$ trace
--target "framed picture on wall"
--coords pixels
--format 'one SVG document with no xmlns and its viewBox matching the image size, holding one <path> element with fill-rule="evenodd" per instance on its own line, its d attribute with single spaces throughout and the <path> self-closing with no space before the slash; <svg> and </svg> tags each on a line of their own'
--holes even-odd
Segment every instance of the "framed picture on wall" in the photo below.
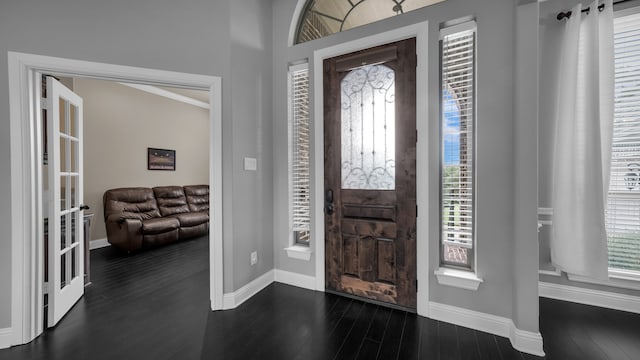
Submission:
<svg viewBox="0 0 640 360">
<path fill-rule="evenodd" d="M 176 151 L 172 150 L 153 148 L 148 148 L 148 170 L 168 170 L 175 171 L 176 167 Z"/>
</svg>

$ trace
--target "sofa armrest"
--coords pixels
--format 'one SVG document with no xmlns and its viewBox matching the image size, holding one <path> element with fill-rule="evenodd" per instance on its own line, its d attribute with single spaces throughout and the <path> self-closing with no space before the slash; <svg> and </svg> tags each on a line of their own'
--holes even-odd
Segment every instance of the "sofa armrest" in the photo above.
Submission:
<svg viewBox="0 0 640 360">
<path fill-rule="evenodd" d="M 116 214 L 111 214 L 107 219 L 106 226 L 108 242 L 115 246 L 127 251 L 134 251 L 142 247 L 142 221 L 138 219 L 124 218 Z"/>
<path fill-rule="evenodd" d="M 105 224 L 114 223 L 120 223 L 124 221 L 124 217 L 123 219 L 120 215 L 115 213 L 114 214 L 110 214 L 109 216 L 105 218 Z"/>
</svg>

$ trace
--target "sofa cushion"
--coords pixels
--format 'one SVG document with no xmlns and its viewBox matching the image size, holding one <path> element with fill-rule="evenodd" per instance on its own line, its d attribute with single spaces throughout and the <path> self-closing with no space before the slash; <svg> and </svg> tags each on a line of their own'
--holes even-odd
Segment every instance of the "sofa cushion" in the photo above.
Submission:
<svg viewBox="0 0 640 360">
<path fill-rule="evenodd" d="M 158 234 L 178 229 L 180 225 L 179 221 L 176 218 L 168 217 L 166 218 L 156 218 L 144 220 L 142 223 L 142 231 L 144 235 Z"/>
<path fill-rule="evenodd" d="M 158 234 L 146 235 L 148 234 L 142 235 L 142 248 L 149 248 L 158 246 L 163 245 L 174 242 L 179 240 L 179 235 L 180 231 L 179 229 L 175 229 L 170 231 Z"/>
<path fill-rule="evenodd" d="M 209 185 L 191 185 L 189 186 L 184 186 L 184 191 L 190 211 L 194 212 L 198 212 L 203 211 L 209 213 Z"/>
<path fill-rule="evenodd" d="M 107 190 L 103 197 L 105 221 L 111 214 L 117 214 L 118 219 L 133 219 L 144 220 L 154 218 L 159 218 L 161 215 L 157 205 L 153 190 L 149 188 L 135 187 L 137 188 L 120 188 Z"/>
<path fill-rule="evenodd" d="M 196 226 L 186 227 L 181 227 L 179 230 L 179 239 L 183 240 L 186 239 L 203 236 L 207 234 L 209 229 L 209 223 L 204 223 Z"/>
<path fill-rule="evenodd" d="M 166 216 L 183 213 L 186 213 L 190 211 L 183 188 L 180 186 L 164 186 L 160 187 L 154 187 L 153 191 L 155 195 L 159 210 L 162 216 Z"/>
<path fill-rule="evenodd" d="M 179 220 L 180 227 L 189 227 L 199 225 L 205 223 L 209 221 L 209 216 L 204 212 L 191 212 L 189 213 L 184 213 L 172 215 L 169 217 L 173 217 Z"/>
</svg>

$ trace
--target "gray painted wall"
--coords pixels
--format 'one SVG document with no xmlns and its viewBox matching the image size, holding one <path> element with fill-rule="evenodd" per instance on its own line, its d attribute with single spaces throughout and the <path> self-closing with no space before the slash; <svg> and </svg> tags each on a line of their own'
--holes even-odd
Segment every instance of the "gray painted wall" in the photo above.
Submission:
<svg viewBox="0 0 640 360">
<path fill-rule="evenodd" d="M 479 1 L 449 0 L 436 5 L 295 47 L 287 47 L 288 31 L 297 0 L 274 0 L 270 3 L 258 0 L 226 1 L 185 0 L 179 4 L 166 0 L 139 0 L 132 4 L 126 1 L 70 0 L 63 1 L 27 0 L 3 4 L 0 13 L 0 54 L 9 50 L 110 63 L 223 76 L 223 148 L 225 292 L 233 291 L 272 268 L 310 275 L 315 275 L 315 263 L 289 259 L 282 249 L 288 245 L 287 198 L 287 126 L 286 71 L 289 62 L 312 57 L 314 50 L 426 20 L 430 21 L 428 46 L 429 102 L 429 193 L 431 199 L 437 199 L 438 189 L 438 27 L 443 22 L 473 15 L 478 21 L 477 174 L 477 251 L 478 273 L 485 281 L 477 292 L 438 285 L 433 274 L 430 280 L 430 300 L 514 319 L 521 330 L 538 331 L 537 311 L 515 316 L 517 308 L 537 308 L 537 299 L 518 289 L 538 286 L 525 275 L 537 271 L 526 263 L 515 266 L 512 255 L 523 256 L 525 247 L 514 245 L 514 219 L 519 216 L 513 197 L 518 179 L 514 165 L 518 154 L 532 149 L 511 140 L 514 133 L 521 130 L 514 123 L 515 79 L 515 2 L 511 0 L 489 0 Z M 4 205 L 0 210 L 0 327 L 10 327 L 10 206 Z M 7 73 L 0 70 L 0 167 L 8 170 L 10 162 Z M 438 266 L 438 202 L 431 201 L 428 222 L 418 226 L 428 226 L 429 240 L 430 275 Z M 10 200 L 10 173 L 3 170 L 0 174 L 0 203 L 8 204 Z M 244 172 L 242 161 L 245 156 L 258 158 L 258 172 Z M 248 267 L 250 251 L 259 251 L 258 266 Z M 0 57 L 0 69 L 8 67 L 5 55 Z M 523 81 L 536 81 L 525 74 Z"/>
<path fill-rule="evenodd" d="M 272 148 L 271 121 L 271 14 L 268 2 L 257 0 L 230 1 L 186 0 L 178 2 L 167 0 L 108 1 L 88 0 L 26 0 L 22 1 L 4 1 L 0 7 L 0 169 L 0 245 L 0 328 L 11 327 L 11 277 L 10 170 L 9 104 L 7 51 L 13 51 L 116 64 L 219 76 L 223 79 L 223 195 L 225 266 L 225 292 L 232 291 L 273 267 L 272 244 L 272 210 L 271 201 L 273 185 L 271 165 Z M 245 174 L 240 165 L 243 156 L 258 157 L 259 172 Z M 259 251 L 261 260 L 253 269 L 248 266 L 250 249 Z"/>
<path fill-rule="evenodd" d="M 474 1 L 451 0 L 396 17 L 292 47 L 287 44 L 289 26 L 297 0 L 273 0 L 273 20 L 274 172 L 276 176 L 274 186 L 274 248 L 276 269 L 315 275 L 315 256 L 308 262 L 288 258 L 283 250 L 288 244 L 287 197 L 287 121 L 286 78 L 287 64 L 306 58 L 312 60 L 314 50 L 423 21 L 429 20 L 428 68 L 429 82 L 429 135 L 429 194 L 430 198 L 428 223 L 422 218 L 417 226 L 428 226 L 429 239 L 417 239 L 429 242 L 430 280 L 430 301 L 451 305 L 515 319 L 518 328 L 538 332 L 537 291 L 515 290 L 514 283 L 518 282 L 518 288 L 537 288 L 537 263 L 534 259 L 518 265 L 517 271 L 512 257 L 516 250 L 522 257 L 530 247 L 535 251 L 535 242 L 519 247 L 514 247 L 514 217 L 526 215 L 514 212 L 515 170 L 515 151 L 535 153 L 535 143 L 517 144 L 512 139 L 514 132 L 514 80 L 515 2 L 510 0 L 496 0 Z M 442 22 L 474 15 L 478 24 L 477 169 L 477 272 L 485 281 L 476 292 L 439 285 L 433 275 L 439 260 L 438 240 L 439 236 L 438 214 L 438 182 L 438 28 Z M 514 300 L 521 309 L 533 309 L 514 318 Z M 529 72 L 522 74 L 521 80 L 535 82 L 537 77 Z M 530 239 L 536 235 L 528 233 L 523 238 Z M 527 164 L 535 170 L 536 165 L 534 161 Z M 514 293 L 519 294 L 515 301 Z"/>
<path fill-rule="evenodd" d="M 560 45 L 563 23 L 557 20 L 556 16 L 558 12 L 568 10 L 580 1 L 587 6 L 591 1 L 571 0 L 557 0 L 540 3 L 539 54 L 540 63 L 539 92 L 539 153 L 539 192 L 538 201 L 539 207 L 551 207 L 551 193 L 554 137 L 555 125 L 552 120 L 556 105 L 555 101 L 557 92 L 555 79 L 558 73 Z M 540 281 L 604 291 L 640 296 L 640 291 L 570 281 L 564 273 L 562 276 L 540 275 Z M 540 254 L 539 265 L 541 269 L 552 269 L 549 244 L 551 230 L 548 226 L 544 226 L 539 233 Z M 638 5 L 631 2 L 626 4 L 616 5 L 614 11 Z"/>
<path fill-rule="evenodd" d="M 538 54 L 538 34 L 539 6 L 536 0 L 522 0 L 516 10 L 515 72 L 514 131 L 513 141 L 514 145 L 514 168 L 515 172 L 514 193 L 514 251 L 512 262 L 514 269 L 514 290 L 513 303 L 515 324 L 531 324 L 530 321 L 536 320 L 539 312 L 538 301 L 532 303 L 530 299 L 537 299 L 538 295 L 537 285 L 538 275 L 530 269 L 538 267 L 537 220 L 537 156 L 538 88 Z"/>
<path fill-rule="evenodd" d="M 233 274 L 233 290 L 240 288 L 252 280 L 273 268 L 273 216 L 272 211 L 273 193 L 272 139 L 271 52 L 271 6 L 268 1 L 253 0 L 249 1 L 230 1 L 231 24 L 231 60 L 230 91 L 222 94 L 231 94 L 233 144 L 231 161 L 234 175 L 232 195 L 233 238 L 225 232 L 225 244 L 233 243 L 234 258 Z M 257 171 L 244 171 L 244 157 L 257 158 Z M 253 250 L 258 252 L 258 264 L 250 267 L 250 254 Z M 225 193 L 231 191 L 225 182 Z M 225 283 L 225 292 L 232 290 Z M 225 276 L 229 275 L 225 267 Z"/>
</svg>

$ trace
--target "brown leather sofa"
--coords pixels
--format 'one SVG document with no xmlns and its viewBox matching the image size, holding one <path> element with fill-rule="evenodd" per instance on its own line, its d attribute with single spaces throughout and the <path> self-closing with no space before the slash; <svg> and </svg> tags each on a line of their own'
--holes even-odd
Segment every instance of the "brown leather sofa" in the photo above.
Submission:
<svg viewBox="0 0 640 360">
<path fill-rule="evenodd" d="M 151 188 L 137 187 L 110 189 L 106 191 L 103 196 L 104 214 L 108 240 L 110 244 L 128 252 L 204 235 L 209 231 L 209 185 L 193 185 L 191 186 L 164 186 Z"/>
</svg>

